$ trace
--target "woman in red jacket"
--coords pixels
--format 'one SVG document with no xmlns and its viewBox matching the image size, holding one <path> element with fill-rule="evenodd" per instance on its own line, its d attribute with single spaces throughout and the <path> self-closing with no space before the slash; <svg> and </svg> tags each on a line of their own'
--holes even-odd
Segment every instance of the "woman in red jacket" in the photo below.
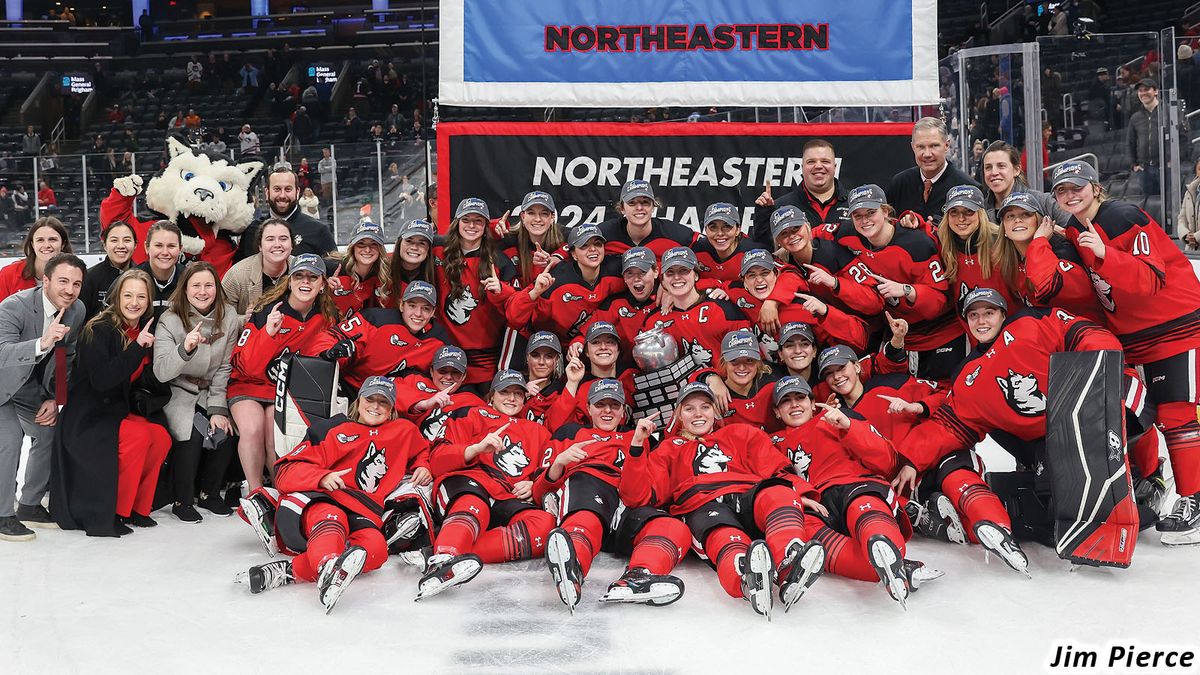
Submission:
<svg viewBox="0 0 1200 675">
<path fill-rule="evenodd" d="M 545 421 L 547 412 L 563 389 L 565 381 L 561 340 L 556 335 L 547 331 L 539 331 L 530 336 L 526 346 L 526 367 L 523 374 L 526 379 L 529 396 L 525 408 L 526 416 L 532 421 L 541 423 Z"/>
<path fill-rule="evenodd" d="M 344 317 L 363 308 L 384 306 L 384 299 L 389 295 L 392 277 L 384 249 L 385 243 L 381 226 L 364 220 L 356 226 L 352 234 L 346 253 L 340 262 L 339 272 L 328 280 L 339 315 Z"/>
<path fill-rule="evenodd" d="M 816 491 L 806 481 L 786 471 L 788 462 L 762 430 L 739 423 L 718 428 L 715 397 L 708 385 L 699 382 L 687 384 L 679 393 L 676 411 L 665 436 L 655 448 L 631 446 L 622 474 L 619 493 L 627 507 L 659 506 L 684 519 L 704 556 L 715 566 L 722 587 L 731 596 L 745 598 L 756 612 L 770 618 L 773 583 L 778 582 L 780 599 L 788 609 L 821 575 L 826 553 L 822 545 L 807 539 L 818 523 L 802 509 L 823 510 Z"/>
<path fill-rule="evenodd" d="M 499 243 L 499 248 L 511 261 L 516 268 L 522 286 L 531 286 L 537 276 L 553 264 L 555 253 L 561 260 L 566 258 L 564 251 L 565 236 L 557 222 L 557 212 L 553 198 L 545 191 L 533 191 L 526 194 L 522 201 L 519 214 L 520 225 L 511 232 L 507 232 Z M 507 228 L 507 222 L 501 222 L 502 227 Z"/>
<path fill-rule="evenodd" d="M 348 586 L 359 573 L 380 568 L 389 554 L 381 528 L 385 502 L 409 473 L 414 484 L 425 485 L 432 481 L 428 465 L 428 444 L 407 420 L 397 419 L 394 382 L 388 377 L 374 376 L 366 379 L 347 415 L 338 415 L 309 429 L 305 440 L 276 463 L 276 486 L 282 495 L 272 528 L 282 550 L 294 552 L 296 557 L 255 566 L 237 576 L 237 581 L 248 584 L 254 594 L 299 581 L 316 582 L 321 603 L 328 614 Z"/>
<path fill-rule="evenodd" d="M 65 226 L 55 217 L 43 217 L 34 222 L 27 233 L 22 246 L 24 258 L 8 265 L 0 270 L 0 301 L 19 291 L 34 288 L 43 278 L 45 263 L 60 252 L 73 253 Z"/>
<path fill-rule="evenodd" d="M 451 413 L 460 408 L 487 405 L 474 392 L 461 389 L 468 368 L 466 353 L 455 345 L 444 345 L 434 355 L 427 372 L 414 372 L 397 379 L 398 396 L 397 407 L 401 414 L 417 425 L 423 435 L 433 443 L 444 436 L 446 423 Z"/>
<path fill-rule="evenodd" d="M 287 283 L 278 285 L 260 299 L 241 334 L 231 356 L 232 370 L 228 387 L 230 410 L 238 429 L 238 452 L 250 491 L 262 487 L 264 465 L 273 471 L 277 454 L 272 433 L 276 379 L 281 360 L 292 354 L 315 356 L 332 346 L 334 339 L 327 330 L 337 322 L 337 311 L 326 283 L 324 261 L 316 254 L 303 254 L 292 258 Z"/>
<path fill-rule="evenodd" d="M 435 286 L 437 278 L 432 250 L 435 239 L 435 228 L 427 221 L 418 219 L 406 222 L 399 230 L 389 264 L 391 275 L 389 294 L 385 299 L 384 306 L 392 306 L 399 301 L 407 284 L 419 279 Z"/>
<path fill-rule="evenodd" d="M 487 407 L 457 409 L 447 422 L 445 435 L 434 447 L 430 464 L 436 479 L 436 515 L 442 519 L 425 572 L 418 584 L 418 600 L 435 595 L 455 585 L 464 584 L 478 574 L 484 564 L 540 557 L 544 551 L 546 538 L 554 523 L 554 517 L 531 504 L 533 481 L 542 469 L 542 462 L 551 450 L 551 438 L 545 427 L 520 417 L 526 398 L 526 382 L 518 371 L 500 370 L 493 378 Z"/>
<path fill-rule="evenodd" d="M 335 332 L 353 342 L 354 347 L 349 357 L 343 360 L 342 377 L 353 386 L 359 386 L 369 375 L 380 374 L 395 377 L 406 375 L 413 371 L 424 372 L 428 370 L 434 356 L 448 340 L 445 331 L 433 321 L 436 305 L 436 293 L 433 286 L 423 281 L 414 281 L 406 286 L 402 294 L 399 309 L 373 307 L 353 314 L 336 326 Z"/>
<path fill-rule="evenodd" d="M 990 221 L 981 190 L 973 185 L 961 185 L 951 188 L 947 193 L 943 219 L 938 224 L 935 232 L 953 300 L 957 304 L 971 291 L 979 287 L 1004 288 L 1000 275 L 999 254 L 1001 235 L 998 226 Z"/>
</svg>

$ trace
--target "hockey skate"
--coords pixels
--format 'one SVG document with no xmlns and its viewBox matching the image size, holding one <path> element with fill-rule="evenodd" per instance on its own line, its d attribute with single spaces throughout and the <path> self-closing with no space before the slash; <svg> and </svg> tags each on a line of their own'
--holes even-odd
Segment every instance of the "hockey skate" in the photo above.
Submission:
<svg viewBox="0 0 1200 675">
<path fill-rule="evenodd" d="M 785 558 L 779 567 L 779 597 L 784 606 L 785 613 L 789 611 L 791 606 L 811 587 L 824 571 L 825 553 L 824 546 L 815 540 L 805 543 L 797 539 L 789 544 Z"/>
<path fill-rule="evenodd" d="M 403 550 L 406 544 L 411 544 L 420 534 L 422 526 L 420 515 L 417 511 L 409 511 L 396 514 L 384 522 L 382 530 L 389 550 Z"/>
<path fill-rule="evenodd" d="M 927 582 L 940 578 L 945 575 L 944 571 L 934 568 L 927 567 L 923 562 L 909 559 L 903 561 L 905 574 L 908 584 L 910 592 L 915 591 L 922 585 Z"/>
<path fill-rule="evenodd" d="M 294 580 L 291 561 L 287 560 L 275 561 L 252 567 L 247 571 L 238 573 L 233 580 L 237 583 L 247 584 L 251 593 L 256 594 L 286 585 L 292 584 Z"/>
<path fill-rule="evenodd" d="M 1140 530 L 1144 530 L 1160 522 L 1163 503 L 1167 496 L 1171 491 L 1174 485 L 1173 479 L 1165 479 L 1162 472 L 1161 459 L 1160 464 L 1154 473 L 1146 477 L 1137 479 L 1134 483 L 1134 497 L 1139 511 L 1140 521 Z"/>
<path fill-rule="evenodd" d="M 684 585 L 682 580 L 672 575 L 653 575 L 645 567 L 627 569 L 622 577 L 610 585 L 606 594 L 599 598 L 599 602 L 614 603 L 636 603 L 657 606 L 669 605 L 680 598 L 684 591 Z"/>
<path fill-rule="evenodd" d="M 429 557 L 427 564 L 427 571 L 418 584 L 418 593 L 415 600 L 421 600 L 440 593 L 454 586 L 464 584 L 474 578 L 482 570 L 482 563 L 478 556 L 471 554 L 465 554 L 457 556 L 451 556 L 447 554 L 437 554 Z"/>
<path fill-rule="evenodd" d="M 924 502 L 910 500 L 904 507 L 915 531 L 928 538 L 960 544 L 967 544 L 967 537 L 959 515 L 948 497 L 939 492 L 935 492 Z"/>
<path fill-rule="evenodd" d="M 1012 569 L 1030 578 L 1028 557 L 1006 529 L 991 521 L 984 520 L 977 522 L 974 528 L 975 535 L 985 549 L 985 557 L 989 551 L 996 555 Z"/>
<path fill-rule="evenodd" d="M 905 572 L 904 560 L 900 552 L 896 547 L 887 537 L 878 534 L 871 537 L 867 547 L 871 564 L 889 595 L 906 609 L 906 600 L 909 593 L 908 577 Z"/>
<path fill-rule="evenodd" d="M 250 526 L 270 557 L 275 557 L 279 552 L 273 532 L 274 526 L 274 509 L 267 506 L 265 498 L 260 495 L 253 494 L 239 499 L 239 507 L 246 521 Z"/>
<path fill-rule="evenodd" d="M 319 598 L 325 609 L 325 613 L 329 614 L 340 597 L 353 580 L 360 574 L 366 561 L 367 554 L 365 549 L 359 546 L 350 546 L 338 557 L 328 559 L 321 565 L 318 576 L 317 583 Z"/>
<path fill-rule="evenodd" d="M 1161 534 L 1161 541 L 1164 546 L 1183 546 L 1200 544 L 1200 493 L 1193 495 L 1180 497 L 1176 502 L 1171 514 L 1161 519 L 1157 525 L 1157 529 Z"/>
<path fill-rule="evenodd" d="M 547 538 L 544 556 L 561 600 L 573 613 L 581 598 L 581 588 L 583 581 L 583 572 L 575 551 L 574 544 L 569 534 L 562 528 L 552 529 Z"/>
<path fill-rule="evenodd" d="M 746 552 L 738 556 L 735 563 L 742 578 L 742 593 L 755 612 L 765 617 L 770 622 L 770 613 L 773 605 L 772 584 L 774 573 L 774 567 L 768 547 L 763 539 L 752 542 Z"/>
<path fill-rule="evenodd" d="M 401 564 L 414 567 L 423 574 L 428 568 L 428 560 L 432 553 L 432 547 L 426 546 L 418 549 L 405 551 L 393 555 L 398 559 Z"/>
</svg>

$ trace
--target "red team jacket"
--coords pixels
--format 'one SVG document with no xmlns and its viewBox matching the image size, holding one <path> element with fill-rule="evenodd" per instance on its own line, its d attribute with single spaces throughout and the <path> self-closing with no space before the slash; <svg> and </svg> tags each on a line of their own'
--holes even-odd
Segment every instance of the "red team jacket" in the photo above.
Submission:
<svg viewBox="0 0 1200 675">
<path fill-rule="evenodd" d="M 337 277 L 341 281 L 343 290 L 332 292 L 332 297 L 338 309 L 339 316 L 346 317 L 355 312 L 368 307 L 383 307 L 386 299 L 379 296 L 381 292 L 379 278 L 373 277 L 359 282 L 357 288 L 352 277 L 348 274 Z"/>
<path fill-rule="evenodd" d="M 691 246 L 698 238 L 698 234 L 695 230 L 676 222 L 660 218 L 652 218 L 650 235 L 639 242 L 633 242 L 626 229 L 627 221 L 623 216 L 603 222 L 598 226 L 606 241 L 605 246 L 606 256 L 616 257 L 635 246 L 643 246 L 651 249 L 659 261 L 666 251 L 677 246 Z"/>
<path fill-rule="evenodd" d="M 715 363 L 714 355 L 719 356 L 721 341 L 726 333 L 742 329 L 749 329 L 752 325 L 733 304 L 727 301 L 709 299 L 702 295 L 699 301 L 686 309 L 673 309 L 665 315 L 656 311 L 648 314 L 644 320 L 641 330 L 649 330 L 660 327 L 678 342 L 681 358 L 690 352 L 698 365 L 705 367 Z"/>
<path fill-rule="evenodd" d="M 1018 268 L 1016 277 L 1013 281 L 1012 293 L 1028 306 L 1061 308 L 1073 314 L 1103 323 L 1105 319 L 1095 294 L 1090 277 L 1077 250 L 1065 237 L 1055 234 L 1048 240 L 1044 238 L 1035 238 L 1028 247 L 1025 260 Z"/>
<path fill-rule="evenodd" d="M 913 428 L 941 405 L 945 398 L 945 390 L 939 389 L 936 382 L 914 378 L 906 372 L 877 375 L 863 381 L 864 392 L 854 406 L 849 406 L 843 398 L 839 397 L 844 407 L 856 412 L 887 439 L 895 443 L 901 443 Z M 925 416 L 905 414 L 892 414 L 888 412 L 889 402 L 880 396 L 890 396 L 921 404 L 926 408 Z"/>
<path fill-rule="evenodd" d="M 707 238 L 700 237 L 690 245 L 697 258 L 699 277 L 703 279 L 711 279 L 726 284 L 740 279 L 740 269 L 744 253 L 759 247 L 756 243 L 743 236 L 738 241 L 729 257 L 722 259 Z"/>
<path fill-rule="evenodd" d="M 584 325 L 589 323 L 600 304 L 609 297 L 627 290 L 621 275 L 620 264 L 616 258 L 606 258 L 601 265 L 600 276 L 594 284 L 587 284 L 576 262 L 571 261 L 558 264 L 551 271 L 556 281 L 534 301 L 525 290 L 515 292 L 507 304 L 506 315 L 509 326 L 523 333 L 530 333 L 540 330 L 552 331 L 564 342 L 576 336 Z"/>
<path fill-rule="evenodd" d="M 339 336 L 353 339 L 356 344 L 356 352 L 352 360 L 344 366 L 342 377 L 357 389 L 367 377 L 374 375 L 399 376 L 410 370 L 428 372 L 434 355 L 447 341 L 446 333 L 435 322 L 427 325 L 420 335 L 414 335 L 403 322 L 400 311 L 395 309 L 368 308 L 352 314 L 340 323 L 335 329 Z"/>
<path fill-rule="evenodd" d="M 443 435 L 446 422 L 452 412 L 461 408 L 468 408 L 487 405 L 477 395 L 470 391 L 456 390 L 450 396 L 450 405 L 421 412 L 414 411 L 413 405 L 437 393 L 438 389 L 427 376 L 419 373 L 413 373 L 395 379 L 396 391 L 396 409 L 404 417 L 417 425 L 426 438 L 437 439 Z"/>
<path fill-rule="evenodd" d="M 567 424 L 583 424 L 590 420 L 587 409 L 588 394 L 593 383 L 600 379 L 588 373 L 581 382 L 574 396 L 564 386 L 556 394 L 544 412 L 545 424 L 552 430 Z M 618 372 L 616 379 L 622 384 L 625 391 L 626 400 L 632 400 L 635 389 L 633 378 L 639 373 L 636 369 L 629 368 Z"/>
<path fill-rule="evenodd" d="M 877 432 L 870 423 L 850 411 L 850 428 L 845 430 L 834 427 L 823 420 L 823 415 L 814 417 L 804 425 L 779 431 L 772 435 L 771 440 L 781 449 L 800 477 L 808 481 L 818 490 L 824 490 L 832 486 L 856 483 L 865 480 L 886 480 L 896 472 L 897 456 L 894 445 Z"/>
<path fill-rule="evenodd" d="M 274 305 L 264 307 L 250 316 L 231 354 L 232 371 L 228 386 L 228 397 L 247 396 L 274 401 L 276 386 L 274 380 L 279 361 L 288 354 L 316 356 L 333 344 L 336 340 L 322 314 L 314 308 L 306 320 L 289 306 L 286 294 L 281 300 L 282 326 L 273 338 L 263 329 Z"/>
<path fill-rule="evenodd" d="M 438 320 L 450 337 L 450 342 L 463 349 L 468 357 L 467 384 L 473 384 L 490 381 L 497 368 L 506 325 L 504 309 L 514 290 L 511 284 L 516 278 L 516 270 L 508 259 L 501 255 L 496 255 L 496 266 L 501 285 L 501 293 L 493 294 L 484 292 L 479 279 L 479 266 L 481 262 L 478 251 L 466 254 L 462 277 L 464 291 L 454 298 L 449 298 L 450 284 L 445 272 L 444 249 L 438 246 L 433 253 L 436 257 L 437 286 L 439 293 Z"/>
<path fill-rule="evenodd" d="M 795 297 L 796 292 L 810 293 L 811 288 L 806 280 L 792 268 L 784 268 L 769 298 L 780 303 L 778 310 L 780 327 L 792 321 L 809 324 L 813 329 L 814 335 L 821 344 L 845 344 L 857 350 L 866 349 L 868 339 L 866 322 L 859 317 L 848 314 L 832 303 L 827 304 L 827 311 L 823 316 L 817 317 L 803 306 L 803 301 Z M 731 283 L 728 289 L 731 302 L 744 313 L 751 323 L 758 324 L 762 303 L 746 290 L 741 280 Z M 777 342 L 777 333 L 768 337 Z M 756 335 L 762 332 L 756 328 Z"/>
<path fill-rule="evenodd" d="M 436 479 L 435 490 L 439 504 L 444 508 L 448 503 L 449 495 L 443 494 L 442 485 L 450 476 L 465 476 L 479 483 L 494 500 L 516 499 L 512 492 L 517 482 L 535 479 L 552 445 L 550 435 L 545 427 L 523 419 L 500 414 L 487 405 L 470 408 L 461 408 L 453 412 L 447 421 L 445 435 L 435 443 L 431 457 L 431 469 Z M 505 424 L 509 424 L 502 436 L 505 447 L 499 451 L 481 454 L 469 462 L 464 459 L 465 449 Z"/>
<path fill-rule="evenodd" d="M 561 489 L 568 478 L 577 474 L 590 475 L 614 487 L 619 487 L 621 471 L 627 457 L 633 436 L 633 430 L 619 430 L 607 432 L 580 424 L 568 424 L 555 432 L 553 445 L 543 462 L 543 467 L 548 469 L 558 455 L 576 443 L 589 440 L 595 441 L 586 447 L 587 459 L 565 467 L 561 477 L 556 481 L 549 480 L 548 471 L 542 472 L 534 483 L 533 494 L 535 502 L 540 502 L 544 495 Z"/>
</svg>

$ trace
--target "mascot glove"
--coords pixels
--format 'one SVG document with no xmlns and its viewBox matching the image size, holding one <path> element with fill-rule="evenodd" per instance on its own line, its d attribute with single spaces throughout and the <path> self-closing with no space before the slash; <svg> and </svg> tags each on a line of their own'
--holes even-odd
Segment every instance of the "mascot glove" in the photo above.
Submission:
<svg viewBox="0 0 1200 675">
<path fill-rule="evenodd" d="M 141 193 L 143 188 L 143 180 L 139 175 L 131 174 L 131 175 L 118 178 L 114 180 L 113 186 L 123 197 L 134 197 Z"/>
</svg>

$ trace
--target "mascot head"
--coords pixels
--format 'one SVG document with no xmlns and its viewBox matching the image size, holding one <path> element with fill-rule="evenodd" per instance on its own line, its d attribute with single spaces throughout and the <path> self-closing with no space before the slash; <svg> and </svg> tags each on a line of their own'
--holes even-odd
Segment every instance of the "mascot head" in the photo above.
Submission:
<svg viewBox="0 0 1200 675">
<path fill-rule="evenodd" d="M 244 230 L 253 219 L 254 211 L 249 195 L 251 182 L 264 165 L 258 161 L 236 164 L 228 157 L 214 152 L 191 148 L 175 137 L 168 137 L 170 161 L 164 170 L 149 181 L 145 195 L 147 206 L 172 221 L 188 220 L 197 229 L 206 224 L 214 235 L 221 230 L 236 235 Z"/>
</svg>

